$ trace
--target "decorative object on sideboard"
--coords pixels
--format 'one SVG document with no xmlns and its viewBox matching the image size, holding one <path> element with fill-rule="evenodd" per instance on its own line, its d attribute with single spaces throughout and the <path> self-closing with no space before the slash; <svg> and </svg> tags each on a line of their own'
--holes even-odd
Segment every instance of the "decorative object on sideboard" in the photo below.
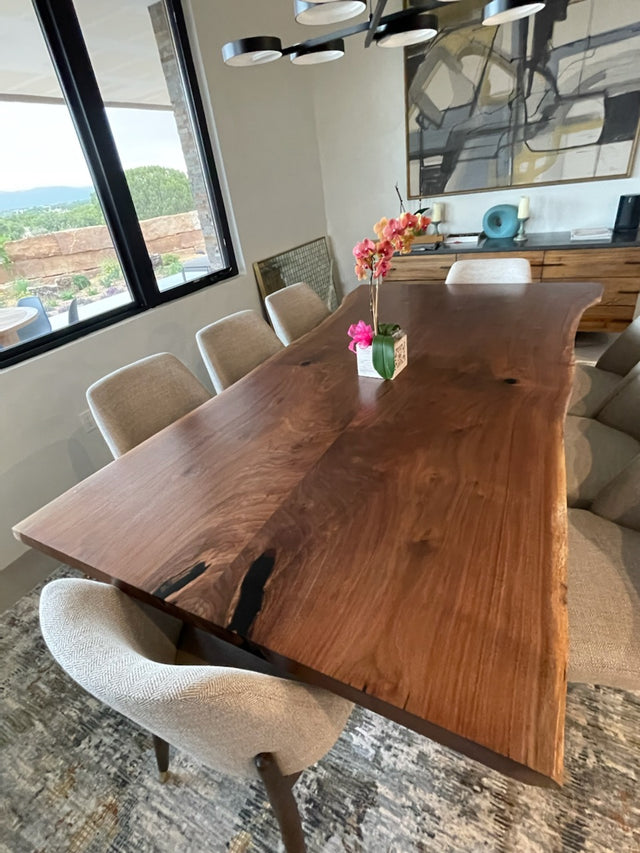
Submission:
<svg viewBox="0 0 640 853">
<path fill-rule="evenodd" d="M 348 347 L 357 354 L 359 375 L 375 378 L 393 379 L 407 365 L 407 343 L 406 334 L 396 323 L 379 323 L 379 285 L 391 268 L 391 259 L 396 251 L 408 255 L 415 238 L 425 233 L 431 220 L 423 215 L 404 212 L 396 219 L 381 219 L 374 227 L 378 241 L 366 238 L 354 247 L 353 254 L 356 260 L 355 271 L 359 281 L 369 281 L 369 303 L 371 315 L 371 326 L 362 321 L 349 327 L 348 334 L 352 339 Z"/>
<path fill-rule="evenodd" d="M 440 235 L 440 224 L 444 218 L 444 205 L 439 202 L 434 202 L 432 208 L 431 221 L 434 227 L 434 235 Z"/>
<path fill-rule="evenodd" d="M 365 49 L 374 42 L 381 47 L 406 47 L 430 41 L 438 35 L 438 20 L 432 11 L 453 0 L 424 0 L 421 4 L 382 16 L 388 0 L 372 0 L 368 21 L 284 48 L 279 38 L 272 36 L 242 38 L 223 44 L 222 55 L 225 63 L 232 66 L 249 66 L 267 63 L 286 55 L 296 64 L 314 64 L 338 58 L 344 54 L 344 47 L 329 46 L 330 42 L 343 42 L 344 38 L 366 31 Z M 293 0 L 295 20 L 300 24 L 311 25 L 338 23 L 356 17 L 364 12 L 367 6 L 365 0 Z M 528 0 L 494 0 L 484 8 L 483 23 L 493 26 L 533 14 L 544 7 L 544 2 L 532 2 Z M 299 58 L 306 55 L 313 57 L 305 63 Z"/>
<path fill-rule="evenodd" d="M 640 225 L 640 195 L 622 195 L 620 198 L 614 228 L 614 232 L 619 233 L 636 232 Z"/>
<path fill-rule="evenodd" d="M 570 239 L 572 242 L 576 241 L 611 242 L 613 234 L 612 230 L 610 228 L 602 227 L 594 227 L 592 228 L 582 228 L 572 229 L 570 233 Z"/>
<path fill-rule="evenodd" d="M 483 230 L 488 238 L 514 238 L 518 230 L 518 209 L 515 205 L 505 204 L 500 204 L 489 208 L 484 215 L 483 220 Z"/>
<path fill-rule="evenodd" d="M 519 224 L 518 232 L 514 238 L 514 242 L 522 243 L 526 242 L 527 238 L 525 231 L 525 222 L 529 219 L 530 209 L 529 197 L 525 196 L 521 196 L 517 211 L 517 217 Z"/>
</svg>

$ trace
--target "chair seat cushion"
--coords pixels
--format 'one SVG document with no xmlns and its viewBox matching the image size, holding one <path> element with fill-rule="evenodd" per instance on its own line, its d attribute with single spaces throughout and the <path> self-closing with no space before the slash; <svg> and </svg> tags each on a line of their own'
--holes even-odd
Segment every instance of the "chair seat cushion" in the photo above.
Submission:
<svg viewBox="0 0 640 853">
<path fill-rule="evenodd" d="M 618 374 L 603 370 L 592 365 L 582 364 L 577 364 L 575 370 L 572 393 L 569 405 L 569 414 L 587 417 L 594 417 L 623 379 Z"/>
<path fill-rule="evenodd" d="M 567 500 L 569 506 L 588 508 L 598 493 L 602 489 L 625 468 L 640 451 L 640 442 L 628 435 L 591 419 L 569 415 L 566 419 L 564 436 L 567 486 Z"/>
<path fill-rule="evenodd" d="M 570 648 L 568 681 L 594 683 L 632 690 L 640 690 L 640 532 L 617 525 L 586 510 L 569 509 L 568 594 Z"/>
</svg>

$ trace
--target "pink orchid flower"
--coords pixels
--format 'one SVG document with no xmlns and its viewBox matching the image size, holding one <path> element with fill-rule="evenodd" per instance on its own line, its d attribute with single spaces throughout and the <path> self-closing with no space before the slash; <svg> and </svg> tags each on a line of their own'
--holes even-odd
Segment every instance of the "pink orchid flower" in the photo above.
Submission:
<svg viewBox="0 0 640 853">
<path fill-rule="evenodd" d="M 356 324 L 352 324 L 348 330 L 348 335 L 353 339 L 349 345 L 349 349 L 355 352 L 356 344 L 359 344 L 362 348 L 372 346 L 373 336 L 373 331 L 372 327 L 363 321 L 360 321 Z"/>
<path fill-rule="evenodd" d="M 387 240 L 393 241 L 394 238 L 402 235 L 404 231 L 404 227 L 398 219 L 391 218 L 384 228 L 382 233 Z"/>
<path fill-rule="evenodd" d="M 373 274 L 374 272 L 374 276 L 383 278 L 387 275 L 391 268 L 391 264 L 387 259 L 383 257 L 378 260 L 374 267 Z"/>
<path fill-rule="evenodd" d="M 366 239 L 356 245 L 353 250 L 353 254 L 356 259 L 363 259 L 375 251 L 375 243 L 367 237 Z"/>
<path fill-rule="evenodd" d="M 400 215 L 399 220 L 404 229 L 405 228 L 414 229 L 418 223 L 418 216 L 408 212 L 404 212 Z"/>
</svg>

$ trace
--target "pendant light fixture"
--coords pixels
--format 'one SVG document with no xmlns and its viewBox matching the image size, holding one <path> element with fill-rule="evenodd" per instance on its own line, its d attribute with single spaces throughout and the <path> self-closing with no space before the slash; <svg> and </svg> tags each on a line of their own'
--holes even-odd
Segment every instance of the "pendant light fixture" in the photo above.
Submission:
<svg viewBox="0 0 640 853">
<path fill-rule="evenodd" d="M 297 65 L 313 65 L 336 60 L 344 56 L 345 48 L 343 39 L 334 39 L 319 45 L 306 47 L 300 46 L 289 55 L 291 62 Z"/>
<path fill-rule="evenodd" d="M 268 63 L 287 54 L 295 65 L 308 65 L 331 61 L 344 55 L 344 39 L 360 33 L 365 33 L 364 48 L 368 47 L 375 41 L 380 47 L 402 47 L 422 43 L 432 39 L 438 34 L 438 23 L 433 11 L 457 0 L 421 0 L 412 0 L 415 5 L 387 15 L 383 14 L 388 0 L 370 0 L 370 12 L 367 20 L 351 24 L 343 29 L 283 48 L 279 38 L 271 36 L 253 36 L 226 43 L 221 50 L 224 61 L 229 66 L 250 66 Z M 367 0 L 293 0 L 295 21 L 302 24 L 327 24 L 346 21 L 363 13 L 367 8 Z M 545 7 L 543 0 L 492 0 L 484 6 L 483 25 L 495 26 L 534 14 Z"/>
<path fill-rule="evenodd" d="M 331 2 L 307 2 L 303 0 L 294 0 L 294 13 L 295 19 L 298 23 L 308 25 L 321 25 L 341 22 L 355 17 L 363 13 L 366 9 L 366 0 L 331 0 Z"/>
<path fill-rule="evenodd" d="M 434 15 L 427 13 L 414 13 L 413 15 L 394 20 L 388 24 L 373 37 L 379 47 L 404 47 L 428 41 L 434 38 L 437 34 L 437 19 Z"/>
<path fill-rule="evenodd" d="M 228 65 L 236 67 L 263 64 L 280 58 L 283 54 L 280 38 L 268 36 L 258 36 L 240 39 L 225 44 L 222 49 L 223 60 Z"/>
<path fill-rule="evenodd" d="M 493 0 L 484 6 L 483 15 L 483 25 L 488 26 L 497 26 L 530 16 L 540 11 L 545 7 L 545 3 L 540 0 Z"/>
</svg>

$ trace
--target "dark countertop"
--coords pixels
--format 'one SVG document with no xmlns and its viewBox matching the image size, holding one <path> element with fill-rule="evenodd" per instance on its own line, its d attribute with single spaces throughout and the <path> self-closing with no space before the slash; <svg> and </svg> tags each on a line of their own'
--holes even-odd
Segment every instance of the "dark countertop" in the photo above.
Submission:
<svg viewBox="0 0 640 853">
<path fill-rule="evenodd" d="M 474 252 L 541 251 L 549 249 L 557 250 L 623 248 L 640 247 L 640 232 L 614 233 L 611 241 L 595 241 L 591 240 L 571 241 L 569 231 L 563 232 L 537 233 L 528 234 L 525 243 L 514 242 L 513 238 L 497 239 L 481 237 L 477 245 L 471 244 L 461 244 L 448 246 L 444 244 L 414 244 L 411 254 L 454 254 L 468 252 Z M 436 245 L 437 249 L 432 248 Z"/>
</svg>

